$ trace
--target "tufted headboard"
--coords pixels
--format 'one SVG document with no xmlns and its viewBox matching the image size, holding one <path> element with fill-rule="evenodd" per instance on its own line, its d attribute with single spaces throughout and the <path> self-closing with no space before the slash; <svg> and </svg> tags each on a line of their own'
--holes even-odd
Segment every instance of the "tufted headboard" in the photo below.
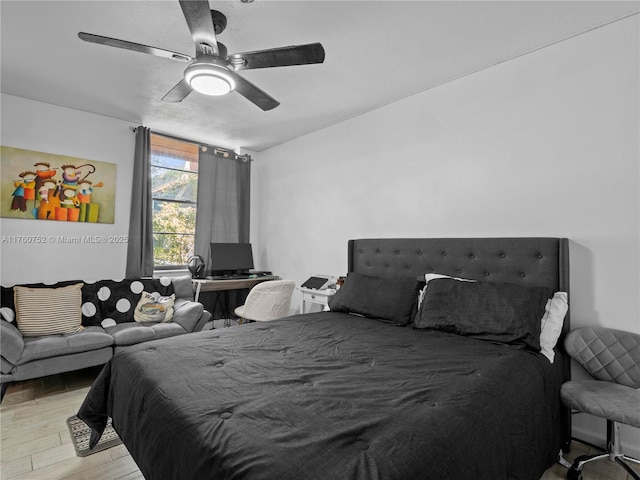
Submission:
<svg viewBox="0 0 640 480">
<path fill-rule="evenodd" d="M 566 238 L 521 237 L 517 238 L 406 238 L 358 239 L 348 241 L 348 271 L 385 278 L 410 277 L 422 278 L 427 273 L 436 273 L 482 281 L 517 284 L 525 286 L 542 286 L 569 293 L 569 261 L 568 242 Z M 565 448 L 567 448 L 571 433 L 570 416 L 567 410 L 564 421 Z M 558 346 L 563 351 L 563 340 L 570 328 L 569 312 L 567 312 Z M 563 355 L 563 373 L 566 380 L 570 379 L 570 365 L 568 355 Z"/>
<path fill-rule="evenodd" d="M 526 286 L 545 286 L 564 291 L 568 291 L 568 239 L 550 238 L 434 238 L 430 239 L 408 238 L 399 239 L 362 239 L 349 241 L 348 266 L 349 271 L 381 277 L 397 277 L 422 276 L 427 273 L 437 273 L 483 281 L 520 284 Z"/>
<path fill-rule="evenodd" d="M 385 278 L 410 277 L 422 278 L 426 273 L 436 273 L 482 281 L 517 284 L 525 286 L 542 286 L 569 293 L 569 263 L 568 238 L 529 237 L 499 238 L 391 238 L 349 240 L 348 245 L 348 271 Z M 569 330 L 569 312 L 566 313 L 562 339 Z"/>
</svg>

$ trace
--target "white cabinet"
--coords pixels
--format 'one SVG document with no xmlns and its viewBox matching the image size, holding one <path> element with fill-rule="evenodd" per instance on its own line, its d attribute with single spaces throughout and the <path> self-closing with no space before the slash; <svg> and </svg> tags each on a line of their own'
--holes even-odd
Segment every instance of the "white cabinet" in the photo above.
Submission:
<svg viewBox="0 0 640 480">
<path fill-rule="evenodd" d="M 308 311 L 307 304 L 317 304 L 322 305 L 324 310 L 328 310 L 328 299 L 337 292 L 333 289 L 325 289 L 321 290 L 304 288 L 303 286 L 298 288 L 302 295 L 301 309 L 301 313 L 305 313 Z"/>
</svg>

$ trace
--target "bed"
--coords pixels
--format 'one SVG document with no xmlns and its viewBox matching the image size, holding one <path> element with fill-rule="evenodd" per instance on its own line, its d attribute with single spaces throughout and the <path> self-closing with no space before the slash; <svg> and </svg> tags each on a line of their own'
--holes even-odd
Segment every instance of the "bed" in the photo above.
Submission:
<svg viewBox="0 0 640 480">
<path fill-rule="evenodd" d="M 332 302 L 332 311 L 297 315 L 277 321 L 213 330 L 148 343 L 114 356 L 95 381 L 78 414 L 94 430 L 93 441 L 97 441 L 109 418 L 147 480 L 192 479 L 488 479 L 539 479 L 570 441 L 570 416 L 560 403 L 559 388 L 569 377 L 569 360 L 562 350 L 562 338 L 569 328 L 569 315 L 566 311 L 552 361 L 539 351 L 540 319 L 537 342 L 507 315 L 504 330 L 495 330 L 495 315 L 489 315 L 492 325 L 477 329 L 473 319 L 483 322 L 488 308 L 502 305 L 506 288 L 508 311 L 529 324 L 547 314 L 553 292 L 569 290 L 568 241 L 560 238 L 484 238 L 406 239 L 352 239 L 348 245 L 348 278 Z M 461 305 L 466 305 L 465 321 L 453 319 Z M 424 291 L 426 273 L 448 276 L 431 280 Z"/>
</svg>

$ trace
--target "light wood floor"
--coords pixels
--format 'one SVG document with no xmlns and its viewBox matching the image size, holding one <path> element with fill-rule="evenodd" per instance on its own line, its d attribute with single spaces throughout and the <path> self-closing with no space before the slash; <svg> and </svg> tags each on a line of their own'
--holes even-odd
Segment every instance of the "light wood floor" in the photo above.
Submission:
<svg viewBox="0 0 640 480">
<path fill-rule="evenodd" d="M 68 479 L 81 480 L 145 480 L 124 445 L 120 445 L 82 458 L 76 456 L 65 420 L 77 411 L 100 367 L 11 384 L 0 407 L 0 480 L 19 479 L 48 480 Z M 633 480 L 624 470 L 609 461 L 599 461 L 584 467 L 584 480 Z M 558 480 L 566 478 L 566 470 L 557 464 L 545 472 L 541 480 Z M 577 455 L 586 453 L 588 448 L 576 443 L 567 457 L 570 461 Z"/>
</svg>

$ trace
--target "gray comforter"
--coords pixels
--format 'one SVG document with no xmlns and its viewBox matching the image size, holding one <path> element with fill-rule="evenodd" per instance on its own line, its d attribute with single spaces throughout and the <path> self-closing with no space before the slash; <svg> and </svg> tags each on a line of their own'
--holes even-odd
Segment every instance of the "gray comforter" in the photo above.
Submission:
<svg viewBox="0 0 640 480">
<path fill-rule="evenodd" d="M 560 361 L 553 366 L 541 354 L 444 333 L 416 330 L 340 313 L 325 312 L 301 315 L 273 322 L 245 325 L 151 342 L 114 356 L 95 382 L 78 414 L 99 434 L 108 415 L 147 480 L 224 479 L 363 479 L 459 479 L 538 479 L 554 461 L 560 449 L 559 390 L 561 382 Z"/>
</svg>

